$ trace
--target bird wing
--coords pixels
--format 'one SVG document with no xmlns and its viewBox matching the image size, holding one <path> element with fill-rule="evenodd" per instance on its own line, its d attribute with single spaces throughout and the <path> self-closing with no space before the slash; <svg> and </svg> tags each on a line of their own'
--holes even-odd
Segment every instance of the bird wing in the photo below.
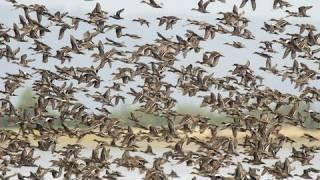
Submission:
<svg viewBox="0 0 320 180">
<path fill-rule="evenodd" d="M 255 10 L 256 8 L 256 1 L 255 0 L 251 0 L 252 9 Z"/>
<path fill-rule="evenodd" d="M 123 8 L 121 9 L 116 12 L 116 16 L 120 17 L 120 14 L 126 9 Z"/>
<path fill-rule="evenodd" d="M 248 1 L 249 0 L 242 0 L 241 5 L 240 3 L 240 8 L 243 8 L 246 4 Z"/>
<path fill-rule="evenodd" d="M 59 31 L 59 35 L 58 40 L 61 40 L 63 38 L 65 30 L 67 29 L 67 26 L 63 25 L 60 29 Z"/>
<path fill-rule="evenodd" d="M 104 55 L 105 54 L 104 49 L 104 48 L 103 44 L 101 40 L 99 40 L 98 47 L 99 53 L 100 55 Z"/>
</svg>

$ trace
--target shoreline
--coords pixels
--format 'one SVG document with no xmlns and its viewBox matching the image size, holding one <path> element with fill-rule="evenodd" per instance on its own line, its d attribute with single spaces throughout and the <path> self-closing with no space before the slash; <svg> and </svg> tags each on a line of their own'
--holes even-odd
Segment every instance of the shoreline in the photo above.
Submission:
<svg viewBox="0 0 320 180">
<path fill-rule="evenodd" d="M 286 127 L 281 128 L 280 133 L 296 141 L 295 145 L 296 144 L 301 144 L 316 145 L 320 143 L 319 141 L 316 141 L 310 142 L 304 138 L 300 137 L 305 133 L 307 133 L 319 139 L 320 141 L 320 130 L 309 130 L 296 127 L 292 126 L 286 126 Z M 94 135 L 90 135 L 90 134 L 85 136 L 78 142 L 82 145 L 90 147 L 97 144 L 98 143 L 94 141 L 95 139 L 105 141 L 111 140 L 108 138 L 104 138 Z M 77 139 L 75 138 L 71 138 L 67 136 L 61 136 L 57 138 L 58 145 L 62 145 L 73 144 L 77 143 Z M 200 134 L 198 129 L 196 129 L 196 132 L 190 133 L 187 135 L 190 137 L 196 137 L 202 140 L 205 139 L 210 136 L 210 131 L 208 130 Z M 232 131 L 229 129 L 226 129 L 222 130 L 218 130 L 217 135 L 218 136 L 228 137 L 232 138 Z M 238 140 L 241 140 L 240 141 L 244 138 L 247 133 L 243 132 L 238 132 Z M 158 141 L 154 141 L 149 144 L 170 144 L 170 143 Z M 137 133 L 141 131 L 144 132 L 146 131 L 139 128 L 132 128 L 134 133 Z M 16 128 L 6 128 L 6 129 L 15 131 L 19 130 Z M 34 141 L 31 137 L 30 140 Z M 145 143 L 143 144 L 147 144 L 149 143 Z"/>
<path fill-rule="evenodd" d="M 320 141 L 320 130 L 308 130 L 292 126 L 286 126 L 288 127 L 283 127 L 280 131 L 280 133 L 296 141 L 297 142 L 293 144 L 300 144 L 316 145 L 320 143 L 319 141 L 316 141 L 310 142 L 304 138 L 300 137 L 305 133 L 307 133 L 319 139 Z M 107 138 L 103 138 L 95 135 L 91 135 L 89 134 L 82 138 L 79 142 L 82 145 L 89 147 L 95 146 L 98 143 L 94 141 L 95 139 L 105 141 L 107 142 L 111 139 Z M 57 138 L 57 140 L 58 144 L 63 146 L 69 144 L 73 144 L 77 143 L 77 139 L 75 138 L 71 138 L 67 136 L 62 136 Z M 211 131 L 207 130 L 201 134 L 200 134 L 198 130 L 196 128 L 196 132 L 190 134 L 189 132 L 188 136 L 191 137 L 196 137 L 203 140 L 210 136 L 210 132 Z M 217 135 L 217 136 L 232 137 L 232 131 L 229 129 L 225 129 L 223 130 L 218 130 Z M 154 141 L 150 143 L 142 143 L 145 144 L 155 144 L 153 145 L 162 144 L 170 144 L 170 143 L 158 141 L 154 140 L 156 141 Z M 241 140 L 240 141 L 244 138 L 247 133 L 243 132 L 238 132 L 238 140 Z M 132 128 L 134 133 L 137 133 L 141 131 L 146 131 L 139 128 Z M 7 129 L 16 131 L 19 129 L 15 128 L 9 128 Z M 30 140 L 34 141 L 31 137 Z M 138 144 L 142 144 L 140 143 L 138 142 Z"/>
</svg>

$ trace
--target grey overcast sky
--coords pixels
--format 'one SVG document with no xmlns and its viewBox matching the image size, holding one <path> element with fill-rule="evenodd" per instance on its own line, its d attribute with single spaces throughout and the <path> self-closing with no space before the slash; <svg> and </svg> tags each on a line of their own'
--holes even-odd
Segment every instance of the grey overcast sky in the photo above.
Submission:
<svg viewBox="0 0 320 180">
<path fill-rule="evenodd" d="M 107 23 L 114 23 L 126 26 L 125 32 L 137 34 L 143 37 L 141 40 L 133 40 L 123 37 L 117 40 L 113 31 L 109 31 L 95 39 L 96 42 L 100 39 L 107 37 L 120 41 L 126 42 L 128 46 L 127 50 L 132 50 L 132 45 L 139 44 L 152 43 L 157 36 L 158 31 L 168 37 L 178 35 L 183 36 L 187 28 L 196 32 L 203 33 L 202 31 L 198 31 L 194 26 L 186 26 L 186 19 L 194 19 L 207 21 L 208 23 L 215 24 L 218 22 L 215 18 L 222 17 L 216 13 L 222 10 L 222 12 L 231 11 L 234 4 L 240 6 L 241 0 L 227 0 L 226 4 L 216 1 L 208 6 L 209 14 L 203 14 L 190 10 L 197 6 L 198 0 L 156 0 L 162 4 L 163 8 L 159 9 L 155 9 L 145 4 L 140 3 L 140 0 L 108 0 L 92 1 L 70 0 L 18 0 L 19 3 L 30 4 L 36 3 L 46 5 L 47 9 L 52 12 L 58 11 L 67 12 L 71 15 L 83 17 L 94 8 L 96 2 L 100 3 L 103 9 L 111 15 L 121 8 L 126 8 L 122 15 L 126 19 L 119 21 L 110 19 Z M 280 78 L 258 70 L 258 68 L 265 65 L 266 60 L 252 53 L 259 50 L 259 41 L 277 39 L 279 36 L 269 34 L 261 30 L 264 22 L 274 18 L 278 19 L 287 15 L 282 9 L 273 10 L 272 7 L 273 0 L 257 0 L 257 8 L 255 12 L 251 10 L 250 2 L 240 11 L 245 11 L 245 16 L 250 20 L 248 29 L 254 33 L 256 40 L 245 40 L 234 36 L 217 34 L 215 39 L 200 43 L 203 51 L 220 51 L 225 57 L 220 59 L 218 66 L 214 68 L 208 69 L 208 72 L 214 72 L 217 77 L 226 75 L 227 71 L 231 70 L 234 63 L 244 64 L 247 60 L 251 60 L 251 66 L 255 71 L 255 73 L 265 77 L 265 84 L 270 87 L 275 88 L 283 92 L 294 93 L 299 93 L 289 81 L 281 82 Z M 292 17 L 285 19 L 292 24 L 303 23 L 307 23 L 314 24 L 319 30 L 320 14 L 320 1 L 316 0 L 289 0 L 294 6 L 286 9 L 297 12 L 297 8 L 302 5 L 311 5 L 314 7 L 307 13 L 312 17 L 306 18 L 294 18 Z M 64 38 L 58 42 L 58 28 L 52 27 L 52 31 L 41 41 L 49 43 L 55 50 L 69 44 L 69 38 L 71 34 L 80 39 L 83 33 L 92 28 L 81 23 L 78 31 L 70 30 L 66 31 Z M 0 22 L 11 28 L 13 23 L 19 21 L 18 15 L 23 13 L 23 9 L 15 10 L 7 1 L 0 0 Z M 173 30 L 164 31 L 164 27 L 158 27 L 156 17 L 170 15 L 177 16 L 183 19 L 176 24 Z M 66 63 L 65 66 L 77 65 L 80 66 L 88 66 L 92 64 L 89 55 L 74 55 L 71 63 Z M 292 60 L 288 58 L 282 60 L 283 50 L 279 45 L 274 46 L 280 53 L 273 56 L 272 64 L 278 64 L 278 68 L 284 65 L 292 66 Z M 190 53 L 184 60 L 181 56 L 175 66 L 186 65 L 202 59 L 202 53 L 196 54 Z M 2 76 L 7 72 L 17 72 L 19 68 L 17 65 L 7 63 L 3 58 L 0 62 L 0 76 Z M 111 68 L 99 73 L 106 84 L 113 84 L 109 74 L 122 64 L 116 64 Z M 200 103 L 200 99 L 195 97 L 190 98 L 181 96 L 180 93 L 175 92 L 179 103 Z M 142 27 L 130 20 L 138 17 L 142 17 L 151 21 L 151 28 Z M 33 43 L 17 43 L 13 41 L 11 44 L 14 47 L 21 47 L 21 53 L 32 54 L 27 48 Z M 246 49 L 237 49 L 224 45 L 225 42 L 231 42 L 233 41 L 241 41 L 246 45 Z M 52 59 L 49 64 L 44 65 L 36 62 L 33 65 L 38 67 L 49 68 L 59 63 Z M 289 26 L 286 32 L 290 33 L 294 33 L 298 32 L 298 27 Z M 304 62 L 314 69 L 318 68 L 316 64 L 299 59 L 300 62 Z M 130 83 L 126 88 L 133 87 L 140 83 L 139 81 Z M 174 76 L 169 74 L 166 78 L 170 81 L 175 80 Z M 319 82 L 313 81 L 311 85 L 319 87 Z M 84 95 L 79 97 L 85 101 Z M 38 56 L 31 56 L 34 58 L 41 58 Z M 280 37 L 286 37 L 283 33 Z M 28 82 L 26 86 L 32 86 Z M 127 98 L 130 104 L 131 98 Z M 111 47 L 105 46 L 106 50 Z M 95 104 L 91 101 L 89 104 Z"/>
</svg>

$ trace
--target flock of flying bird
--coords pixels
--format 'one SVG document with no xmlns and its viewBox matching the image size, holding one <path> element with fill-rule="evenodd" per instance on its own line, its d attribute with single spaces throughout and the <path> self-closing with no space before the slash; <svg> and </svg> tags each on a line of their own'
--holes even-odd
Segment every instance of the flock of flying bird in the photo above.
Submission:
<svg viewBox="0 0 320 180">
<path fill-rule="evenodd" d="M 7 0 L 14 8 L 23 12 L 19 17 L 19 21 L 12 24 L 0 24 L 0 60 L 15 64 L 29 71 L 21 70 L 16 73 L 6 73 L 5 77 L 1 77 L 3 84 L 0 94 L 1 109 L 0 117 L 8 119 L 9 123 L 18 127 L 19 131 L 0 129 L 1 148 L 0 179 L 43 179 L 47 174 L 52 178 L 75 179 L 116 179 L 124 175 L 110 166 L 115 165 L 131 170 L 138 169 L 145 179 L 159 180 L 180 177 L 176 172 L 166 173 L 163 166 L 169 162 L 193 166 L 193 175 L 215 179 L 258 180 L 265 174 L 270 174 L 277 179 L 296 177 L 311 179 L 320 174 L 320 170 L 310 166 L 304 169 L 303 174 L 291 174 L 294 168 L 292 162 L 298 161 L 303 165 L 311 165 L 316 153 L 319 153 L 320 147 L 304 145 L 293 147 L 291 155 L 283 161 L 279 159 L 278 153 L 285 144 L 296 144 L 295 140 L 280 132 L 282 127 L 289 125 L 305 128 L 305 119 L 310 119 L 317 126 L 320 122 L 320 113 L 309 108 L 320 100 L 320 90 L 310 84 L 320 80 L 319 69 L 314 69 L 307 63 L 320 63 L 318 53 L 320 49 L 320 35 L 313 24 L 292 24 L 286 20 L 288 17 L 301 18 L 309 17 L 308 11 L 313 6 L 301 6 L 295 11 L 286 10 L 293 5 L 284 0 L 274 0 L 273 7 L 274 11 L 285 11 L 288 16 L 266 22 L 262 28 L 266 33 L 279 35 L 277 39 L 262 42 L 255 54 L 266 59 L 265 66 L 255 70 L 250 68 L 250 61 L 244 64 L 235 64 L 227 76 L 217 77 L 212 73 L 208 73 L 208 69 L 218 68 L 219 60 L 227 56 L 217 51 L 204 51 L 200 44 L 205 41 L 214 41 L 216 34 L 236 36 L 248 40 L 255 40 L 255 35 L 247 28 L 250 21 L 240 9 L 251 3 L 252 10 L 256 9 L 256 0 L 243 0 L 229 12 L 218 12 L 216 24 L 192 19 L 186 20 L 190 28 L 185 32 L 184 36 L 166 37 L 158 31 L 156 39 L 146 44 L 134 46 L 132 50 L 128 49 L 126 43 L 118 40 L 125 36 L 133 41 L 140 39 L 142 35 L 129 33 L 130 28 L 117 24 L 110 24 L 110 19 L 121 22 L 125 9 L 121 9 L 111 16 L 97 3 L 93 10 L 82 17 L 73 16 L 66 12 L 51 12 L 43 5 L 36 4 L 28 5 L 20 4 L 14 0 Z M 173 95 L 173 89 L 185 96 L 202 98 L 201 108 L 208 108 L 212 111 L 224 114 L 232 120 L 220 125 L 200 114 L 179 113 L 175 109 L 177 101 Z M 36 104 L 29 108 L 17 108 L 11 101 L 11 97 L 17 96 L 16 90 L 25 86 L 25 82 L 31 80 Z M 130 114 L 129 120 L 133 126 L 123 127 L 118 118 L 113 117 L 110 108 L 126 102 L 128 96 L 134 97 L 132 104 L 138 104 L 139 108 Z M 299 90 L 298 94 L 283 93 L 264 84 L 264 78 L 255 72 L 260 70 L 271 75 L 281 77 L 283 82 L 288 80 Z M 141 152 L 155 157 L 151 144 L 143 151 L 138 145 L 154 142 L 168 142 L 168 151 L 154 158 L 154 162 L 149 162 L 142 156 L 130 155 L 134 152 Z M 87 135 L 93 135 L 107 140 L 95 140 L 97 145 L 92 151 L 91 157 L 83 157 L 80 152 L 84 148 L 79 142 Z M 58 50 L 42 41 L 43 37 L 53 32 L 54 27 L 59 27 L 59 32 L 56 36 L 58 44 L 63 38 L 70 38 L 70 42 Z M 59 158 L 52 161 L 49 169 L 35 163 L 40 157 L 35 155 L 35 150 L 48 151 Z M 158 126 L 140 123 L 138 112 L 163 117 L 166 125 Z M 124 64 L 111 74 L 112 86 L 99 87 L 102 81 L 106 81 L 100 72 L 104 69 L 110 69 L 113 63 Z M 163 16 L 156 19 L 168 31 L 176 27 L 177 22 L 184 19 L 174 16 Z M 73 55 L 83 56 L 88 54 L 93 64 L 89 67 L 66 66 L 70 62 L 75 61 Z M 190 52 L 201 54 L 202 58 L 186 66 L 176 67 L 175 62 L 187 57 Z M 75 31 L 83 24 L 89 25 L 92 29 L 84 33 L 83 37 L 64 37 L 65 31 Z M 213 0 L 200 0 L 193 10 L 202 13 L 209 13 L 209 5 L 217 2 Z M 99 104 L 93 111 L 75 97 L 80 92 Z M 58 148 L 57 138 L 64 136 L 78 139 L 77 143 Z M 283 58 L 291 58 L 291 64 L 280 67 L 274 61 L 272 55 L 283 53 Z M 21 49 L 10 46 L 10 42 L 21 44 L 33 41 L 33 46 L 28 48 L 29 54 L 20 53 Z M 11 168 L 28 167 L 37 167 L 36 171 L 27 175 L 20 173 L 10 173 Z M 139 17 L 131 20 L 140 24 L 145 31 L 155 23 Z M 140 2 L 156 9 L 165 8 L 165 4 L 158 3 L 154 0 L 145 0 Z M 47 63 L 55 60 L 61 64 L 47 69 L 34 67 L 36 63 Z M 120 158 L 112 159 L 109 152 L 112 147 L 121 149 L 124 153 Z M 234 173 L 226 176 L 218 175 L 221 168 L 235 166 Z M 142 79 L 142 84 L 125 92 L 123 88 L 136 79 Z M 244 43 L 235 41 L 224 44 L 236 48 L 246 48 Z M 234 163 L 232 157 L 244 154 L 247 158 L 241 163 Z M 232 133 L 231 137 L 217 135 L 221 129 L 230 129 Z M 190 135 L 194 132 L 210 132 L 206 139 Z M 320 139 L 306 132 L 302 138 L 312 142 Z M 164 78 L 170 74 L 177 75 L 177 81 L 173 83 L 167 82 Z M 298 26 L 297 33 L 285 33 L 288 26 Z M 109 31 L 115 31 L 115 40 L 105 34 Z M 264 160 L 277 160 L 275 164 L 267 165 Z M 190 144 L 198 148 L 194 150 L 185 149 Z M 239 133 L 245 133 L 244 140 L 239 139 Z M 49 109 L 57 111 L 58 115 L 50 114 Z M 102 36 L 105 40 L 95 40 L 97 36 Z M 249 169 L 244 168 L 242 163 L 248 164 Z M 273 49 L 277 44 L 283 48 Z M 29 58 L 39 55 L 43 58 Z M 198 29 L 200 34 L 190 29 Z M 97 90 L 92 93 L 89 88 Z M 255 168 L 259 164 L 263 168 Z"/>
</svg>

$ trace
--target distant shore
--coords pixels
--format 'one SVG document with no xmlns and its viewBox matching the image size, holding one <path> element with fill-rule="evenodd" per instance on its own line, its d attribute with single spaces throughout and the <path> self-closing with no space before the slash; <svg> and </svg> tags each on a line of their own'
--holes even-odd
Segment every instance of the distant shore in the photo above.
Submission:
<svg viewBox="0 0 320 180">
<path fill-rule="evenodd" d="M 320 139 L 320 130 L 314 130 L 304 129 L 296 127 L 290 126 L 286 126 L 288 127 L 283 127 L 280 132 L 282 134 L 290 138 L 295 141 L 296 141 L 296 145 L 306 144 L 311 145 L 318 145 L 320 142 L 316 141 L 310 142 L 304 138 L 300 137 L 305 133 L 307 133 L 319 139 Z M 102 138 L 95 135 L 86 135 L 85 137 L 81 139 L 79 143 L 83 145 L 88 147 L 92 147 L 96 145 L 95 139 L 100 140 L 108 141 L 111 139 Z M 77 139 L 75 138 L 71 138 L 67 136 L 62 136 L 58 138 L 58 144 L 64 146 L 64 145 L 77 143 Z M 209 130 L 206 131 L 200 134 L 200 133 L 197 129 L 196 132 L 187 135 L 190 137 L 194 137 L 193 136 L 201 139 L 205 139 L 205 138 L 210 136 L 210 134 Z M 232 137 L 232 132 L 229 128 L 224 130 L 218 130 L 218 136 Z M 246 133 L 239 132 L 238 135 L 239 140 L 243 139 L 245 137 Z M 134 132 L 134 133 L 138 133 L 140 131 L 144 131 L 144 130 L 137 128 L 132 128 Z M 156 142 L 152 142 L 152 144 L 167 144 L 167 143 L 155 141 Z M 15 131 L 18 129 L 10 129 Z"/>
</svg>

